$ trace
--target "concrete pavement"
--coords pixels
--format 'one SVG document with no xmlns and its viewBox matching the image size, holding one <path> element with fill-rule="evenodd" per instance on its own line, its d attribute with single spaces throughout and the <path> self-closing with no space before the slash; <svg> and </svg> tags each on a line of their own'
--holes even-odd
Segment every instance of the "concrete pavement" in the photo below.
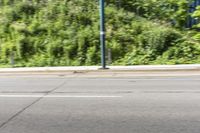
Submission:
<svg viewBox="0 0 200 133">
<path fill-rule="evenodd" d="M 194 64 L 190 65 L 154 65 L 140 66 L 142 65 L 136 66 L 107 66 L 110 68 L 105 70 L 98 69 L 101 67 L 97 66 L 89 66 L 69 67 L 42 67 L 22 68 L 1 68 L 0 71 L 0 77 L 13 76 L 26 76 L 30 75 L 32 76 L 36 76 L 40 75 L 49 77 L 50 76 L 55 76 L 55 75 L 63 77 L 120 77 L 129 77 L 138 76 L 136 77 L 143 76 L 162 76 L 160 77 L 167 76 L 196 76 L 200 75 L 200 65 L 198 64 Z"/>
<path fill-rule="evenodd" d="M 166 133 L 199 133 L 200 129 L 200 76 L 196 75 L 184 76 L 170 76 L 166 77 L 152 76 L 145 76 L 119 77 L 105 77 L 101 78 L 97 77 L 82 77 L 76 76 L 72 77 L 53 75 L 49 76 L 35 75 L 18 76 L 15 75 L 6 77 L 2 76 L 0 78 L 0 133 L 84 133 Z"/>
<path fill-rule="evenodd" d="M 200 64 L 185 64 L 181 65 L 144 65 L 126 66 L 107 66 L 108 70 L 111 71 L 171 71 L 180 70 L 185 71 L 189 70 L 200 71 Z M 98 69 L 100 69 L 100 66 L 67 66 L 65 67 L 36 67 L 18 68 L 0 68 L 0 73 L 17 72 L 72 72 L 77 71 L 82 72 L 99 71 L 103 71 Z"/>
</svg>

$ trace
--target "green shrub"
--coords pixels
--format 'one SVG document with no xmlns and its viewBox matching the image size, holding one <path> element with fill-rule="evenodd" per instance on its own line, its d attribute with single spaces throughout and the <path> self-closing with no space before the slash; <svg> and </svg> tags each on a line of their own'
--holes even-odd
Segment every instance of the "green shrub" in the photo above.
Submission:
<svg viewBox="0 0 200 133">
<path fill-rule="evenodd" d="M 41 66 L 98 65 L 100 64 L 99 22 L 99 15 L 98 2 L 93 0 L 88 0 L 87 2 L 84 0 L 53 0 L 49 1 L 43 0 L 31 0 L 27 1 L 15 0 L 1 0 L 0 4 L 0 63 L 4 66 L 10 64 L 10 56 L 13 55 L 15 60 L 16 66 Z M 107 48 L 111 50 L 112 65 L 117 65 L 121 64 L 125 65 L 144 64 L 160 64 L 193 63 L 198 63 L 199 59 L 199 35 L 197 31 L 193 31 L 188 35 L 187 31 L 181 29 L 188 15 L 186 11 L 188 3 L 186 0 L 166 0 L 162 1 L 154 0 L 126 0 L 122 1 L 116 5 L 113 0 L 108 0 L 106 10 L 106 40 Z M 174 28 L 171 24 L 172 19 L 175 21 L 175 26 L 180 29 Z M 197 11 L 195 17 L 199 18 Z"/>
</svg>

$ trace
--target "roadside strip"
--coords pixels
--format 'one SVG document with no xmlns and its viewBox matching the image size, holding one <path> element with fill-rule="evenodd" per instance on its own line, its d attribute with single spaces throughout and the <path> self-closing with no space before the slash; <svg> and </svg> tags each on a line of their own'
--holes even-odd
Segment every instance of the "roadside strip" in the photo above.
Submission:
<svg viewBox="0 0 200 133">
<path fill-rule="evenodd" d="M 195 64 L 197 65 L 161 65 L 133 66 L 111 66 L 107 67 L 110 68 L 105 70 L 101 70 L 100 71 L 99 66 L 89 66 L 69 67 L 41 67 L 21 68 L 1 68 L 0 71 L 0 77 L 9 76 L 27 76 L 31 75 L 32 76 L 34 75 L 39 76 L 37 75 L 44 76 L 50 76 L 71 77 L 119 77 L 148 76 L 200 76 L 200 64 Z"/>
</svg>

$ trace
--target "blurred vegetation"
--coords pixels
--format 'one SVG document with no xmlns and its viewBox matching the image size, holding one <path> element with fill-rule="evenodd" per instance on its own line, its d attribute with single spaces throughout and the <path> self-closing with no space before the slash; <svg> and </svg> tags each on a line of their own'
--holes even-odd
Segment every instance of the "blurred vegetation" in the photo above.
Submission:
<svg viewBox="0 0 200 133">
<path fill-rule="evenodd" d="M 99 23 L 99 9 L 97 0 L 11 0 L 0 0 L 0 66 L 8 66 L 11 62 L 12 57 L 16 66 L 68 66 L 91 65 L 100 65 Z M 200 27 L 198 23 L 193 29 L 185 28 L 187 18 L 191 15 L 188 11 L 188 6 L 191 1 L 183 0 L 107 0 L 106 5 L 107 49 L 109 49 L 112 62 L 112 65 L 128 65 L 151 64 L 181 64 L 200 63 L 200 34 L 197 32 Z M 198 19 L 200 18 L 199 8 L 192 16 Z"/>
</svg>

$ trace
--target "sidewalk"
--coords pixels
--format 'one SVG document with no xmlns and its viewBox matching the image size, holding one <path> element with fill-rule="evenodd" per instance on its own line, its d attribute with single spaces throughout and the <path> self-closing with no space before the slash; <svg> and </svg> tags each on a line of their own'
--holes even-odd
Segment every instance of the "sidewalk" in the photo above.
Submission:
<svg viewBox="0 0 200 133">
<path fill-rule="evenodd" d="M 107 77 L 111 78 L 136 77 L 165 77 L 196 76 L 200 76 L 200 64 L 198 65 L 151 65 L 143 66 L 145 65 L 133 66 L 108 66 L 109 69 L 102 70 L 100 66 L 86 66 L 66 67 L 40 67 L 20 68 L 0 68 L 0 77 L 15 76 L 13 77 L 19 76 L 32 77 L 34 76 L 39 77 L 37 76 L 48 77 L 53 76 L 53 77 L 57 76 L 66 77 L 86 77 L 90 78 Z"/>
<path fill-rule="evenodd" d="M 78 66 L 70 67 L 72 66 L 62 67 L 36 67 L 18 68 L 0 68 L 0 73 L 17 72 L 88 72 L 93 71 L 91 72 L 106 71 L 110 71 L 108 72 L 115 71 L 200 71 L 200 64 L 195 64 L 193 65 L 146 65 L 128 66 L 108 66 L 109 69 L 103 70 L 99 69 L 102 67 L 98 66 Z"/>
</svg>

